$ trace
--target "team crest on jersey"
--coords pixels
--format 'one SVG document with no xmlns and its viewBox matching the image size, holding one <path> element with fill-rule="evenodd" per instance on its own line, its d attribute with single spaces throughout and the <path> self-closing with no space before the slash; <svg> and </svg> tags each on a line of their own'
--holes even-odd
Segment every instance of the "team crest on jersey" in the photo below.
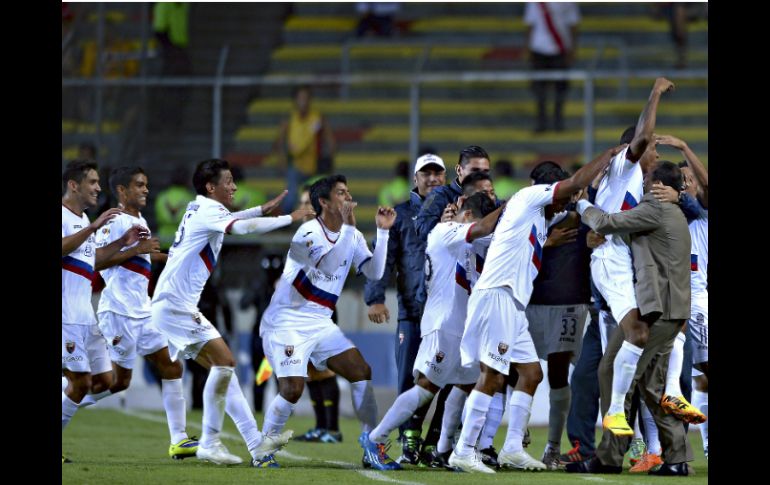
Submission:
<svg viewBox="0 0 770 485">
<path fill-rule="evenodd" d="M 76 346 L 75 343 L 76 342 L 68 341 L 65 343 L 65 347 L 68 353 L 72 354 L 74 351 Z"/>
<path fill-rule="evenodd" d="M 498 345 L 498 351 L 500 355 L 504 355 L 508 350 L 509 349 L 509 345 L 505 343 L 501 342 Z"/>
<path fill-rule="evenodd" d="M 313 245 L 313 241 L 312 240 L 308 240 L 306 243 L 306 247 L 309 247 Z"/>
<path fill-rule="evenodd" d="M 294 350 L 294 346 L 292 345 L 288 345 L 286 346 L 285 347 L 285 354 L 287 357 L 291 357 L 293 354 Z"/>
<path fill-rule="evenodd" d="M 117 346 L 120 342 L 122 339 L 122 335 L 118 335 L 113 338 L 112 343 L 113 346 Z"/>
<path fill-rule="evenodd" d="M 442 351 L 438 351 L 436 354 L 435 359 L 437 363 L 441 363 L 443 360 L 445 356 L 445 353 Z"/>
</svg>

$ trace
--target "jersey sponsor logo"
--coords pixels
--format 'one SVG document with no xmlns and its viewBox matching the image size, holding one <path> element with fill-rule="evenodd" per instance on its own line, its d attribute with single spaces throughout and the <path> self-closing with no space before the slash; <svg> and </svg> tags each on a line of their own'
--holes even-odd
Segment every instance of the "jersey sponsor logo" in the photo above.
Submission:
<svg viewBox="0 0 770 485">
<path fill-rule="evenodd" d="M 62 357 L 62 362 L 65 363 L 76 362 L 80 362 L 84 360 L 85 359 L 81 356 L 66 356 Z"/>
<path fill-rule="evenodd" d="M 66 341 L 65 346 L 66 351 L 71 354 L 73 353 L 76 347 L 76 346 L 75 342 L 71 341 Z"/>
<path fill-rule="evenodd" d="M 435 364 L 431 361 L 425 361 L 425 365 L 433 372 L 437 374 L 438 374 L 442 373 L 442 369 L 440 368 Z"/>
<path fill-rule="evenodd" d="M 509 345 L 503 342 L 499 342 L 497 349 L 500 355 L 504 355 L 508 350 L 509 349 Z"/>
<path fill-rule="evenodd" d="M 690 263 L 691 267 L 691 271 L 698 271 L 698 258 L 697 254 L 691 254 L 691 259 Z"/>
<path fill-rule="evenodd" d="M 117 346 L 120 342 L 122 339 L 122 335 L 117 335 L 119 336 L 115 336 L 112 340 L 112 346 Z"/>
<path fill-rule="evenodd" d="M 541 268 L 542 260 L 542 246 L 538 238 L 537 229 L 535 225 L 533 224 L 529 237 L 529 241 L 533 247 L 532 261 L 538 272 Z"/>
<path fill-rule="evenodd" d="M 291 357 L 293 355 L 294 351 L 294 346 L 292 345 L 286 345 L 284 351 L 284 352 L 287 357 Z"/>
<path fill-rule="evenodd" d="M 72 226 L 74 227 L 72 228 L 77 229 L 82 229 L 82 225 L 78 224 L 76 224 Z"/>
<path fill-rule="evenodd" d="M 303 359 L 286 359 L 280 363 L 281 367 L 292 365 L 294 365 L 301 364 L 302 360 Z"/>
<path fill-rule="evenodd" d="M 435 357 L 435 359 L 437 363 L 441 363 L 443 360 L 445 356 L 445 354 L 444 352 L 439 350 L 436 354 Z"/>
<path fill-rule="evenodd" d="M 621 211 L 624 211 L 629 210 L 637 206 L 639 204 L 638 203 L 634 197 L 632 196 L 630 192 L 626 192 L 623 202 L 621 206 Z"/>
</svg>

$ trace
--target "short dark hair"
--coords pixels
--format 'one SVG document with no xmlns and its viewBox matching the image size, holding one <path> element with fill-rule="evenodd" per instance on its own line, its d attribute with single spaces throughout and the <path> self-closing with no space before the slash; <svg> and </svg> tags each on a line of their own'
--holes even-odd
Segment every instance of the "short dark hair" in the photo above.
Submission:
<svg viewBox="0 0 770 485">
<path fill-rule="evenodd" d="M 492 181 L 491 177 L 486 173 L 482 172 L 473 172 L 465 177 L 461 185 L 463 194 L 468 195 L 469 187 L 473 187 L 476 183 L 483 180 L 487 180 Z"/>
<path fill-rule="evenodd" d="M 112 170 L 109 176 L 109 187 L 116 199 L 118 195 L 117 186 L 123 186 L 127 188 L 135 175 L 140 174 L 146 175 L 142 168 L 138 166 L 122 166 Z"/>
<path fill-rule="evenodd" d="M 495 204 L 486 194 L 479 192 L 467 198 L 460 209 L 460 211 L 470 210 L 476 218 L 482 218 L 495 210 Z"/>
<path fill-rule="evenodd" d="M 687 161 L 685 160 L 683 160 L 679 162 L 678 165 L 679 168 L 685 168 L 689 166 Z"/>
<path fill-rule="evenodd" d="M 467 165 L 472 158 L 485 158 L 489 159 L 489 156 L 485 150 L 478 146 L 472 145 L 464 148 L 460 151 L 459 156 L 458 164 L 464 167 Z"/>
<path fill-rule="evenodd" d="M 66 192 L 68 180 L 72 180 L 79 184 L 83 181 L 87 174 L 91 170 L 98 170 L 97 165 L 95 162 L 88 160 L 77 159 L 69 162 L 66 167 L 62 175 L 62 191 Z"/>
<path fill-rule="evenodd" d="M 219 182 L 219 179 L 223 170 L 230 170 L 230 165 L 226 160 L 220 159 L 207 159 L 197 164 L 192 180 L 196 193 L 202 195 L 206 196 L 207 194 L 206 184 L 210 182 L 215 184 Z"/>
<path fill-rule="evenodd" d="M 635 134 L 636 127 L 634 126 L 629 126 L 623 133 L 620 139 L 620 144 L 629 143 L 629 144 L 633 141 Z"/>
<path fill-rule="evenodd" d="M 320 216 L 322 212 L 322 208 L 319 199 L 322 198 L 329 200 L 332 191 L 337 183 L 342 183 L 347 184 L 346 176 L 338 174 L 325 177 L 318 180 L 310 187 L 310 198 L 312 206 L 317 215 Z"/>
<path fill-rule="evenodd" d="M 651 180 L 660 182 L 664 185 L 674 188 L 678 192 L 682 190 L 683 186 L 683 177 L 680 169 L 676 164 L 669 161 L 660 161 L 657 166 L 653 171 L 651 175 Z"/>
<path fill-rule="evenodd" d="M 557 163 L 553 161 L 543 161 L 534 167 L 530 173 L 530 177 L 534 182 L 536 184 L 551 184 L 569 178 L 569 174 Z"/>
</svg>

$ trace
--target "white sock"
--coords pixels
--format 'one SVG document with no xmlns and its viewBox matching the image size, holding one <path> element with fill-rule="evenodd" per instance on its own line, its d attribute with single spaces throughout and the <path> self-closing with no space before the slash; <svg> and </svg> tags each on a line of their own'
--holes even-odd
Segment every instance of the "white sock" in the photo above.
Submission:
<svg viewBox="0 0 770 485">
<path fill-rule="evenodd" d="M 223 426 L 227 390 L 234 371 L 234 367 L 224 366 L 212 366 L 203 391 L 203 409 L 202 432 L 200 443 L 204 448 L 212 446 L 218 439 Z"/>
<path fill-rule="evenodd" d="M 369 439 L 376 443 L 382 443 L 386 442 L 391 432 L 397 427 L 409 419 L 414 413 L 419 408 L 428 402 L 433 399 L 434 394 L 418 385 L 416 385 L 399 395 L 393 404 L 388 410 L 382 420 L 369 434 Z"/>
<path fill-rule="evenodd" d="M 112 395 L 112 392 L 108 389 L 100 393 L 94 394 L 88 394 L 83 398 L 79 404 L 79 407 L 87 407 L 94 404 L 100 400 L 108 396 Z"/>
<path fill-rule="evenodd" d="M 630 389 L 636 370 L 637 364 L 642 353 L 643 349 L 634 345 L 627 341 L 624 341 L 615 358 L 613 365 L 614 371 L 613 376 L 611 401 L 608 414 L 612 414 L 623 413 L 626 396 Z"/>
<path fill-rule="evenodd" d="M 455 451 L 456 454 L 466 456 L 473 452 L 484 424 L 486 420 L 486 416 L 493 397 L 483 393 L 474 389 L 470 394 L 466 402 L 466 416 L 463 422 L 463 427 Z"/>
<path fill-rule="evenodd" d="M 437 445 L 437 452 L 443 453 L 452 449 L 453 439 L 459 425 L 461 417 L 468 394 L 455 385 L 452 389 L 445 402 L 444 413 L 442 419 L 442 427 L 440 436 Z"/>
<path fill-rule="evenodd" d="M 263 435 L 259 430 L 256 420 L 244 395 L 236 375 L 233 375 L 228 387 L 225 411 L 233 421 L 242 437 L 243 437 L 250 452 L 258 446 L 263 440 Z M 252 453 L 253 458 L 262 458 L 256 456 Z"/>
<path fill-rule="evenodd" d="M 684 334 L 680 332 L 676 336 L 671 353 L 670 354 L 666 380 L 665 394 L 672 396 L 682 396 L 682 393 L 680 385 L 680 378 L 682 370 L 684 354 L 684 346 L 686 338 Z"/>
<path fill-rule="evenodd" d="M 186 430 L 186 405 L 183 393 L 182 378 L 176 379 L 162 379 L 161 384 L 163 404 L 165 411 L 170 434 L 171 443 L 175 444 L 188 437 Z"/>
<path fill-rule="evenodd" d="M 551 449 L 560 450 L 561 437 L 566 423 L 571 401 L 571 393 L 569 385 L 558 389 L 551 389 L 549 395 L 550 406 L 549 413 L 549 425 L 548 440 Z"/>
<path fill-rule="evenodd" d="M 376 426 L 378 413 L 377 406 L 370 380 L 363 380 L 365 381 L 351 382 L 351 396 L 354 409 L 357 417 L 361 423 L 362 432 L 369 432 Z"/>
<path fill-rule="evenodd" d="M 78 404 L 73 401 L 62 391 L 62 431 L 70 421 L 78 409 Z"/>
<path fill-rule="evenodd" d="M 277 394 L 269 406 L 265 415 L 263 426 L 263 434 L 277 434 L 281 432 L 296 406 L 296 404 L 292 403 L 285 399 L 279 394 Z"/>
<path fill-rule="evenodd" d="M 531 405 L 534 397 L 520 390 L 513 390 L 509 403 L 509 416 L 508 429 L 503 449 L 504 452 L 513 453 L 523 451 L 522 439 L 523 439 L 529 419 Z"/>
<path fill-rule="evenodd" d="M 643 419 L 646 436 L 646 444 L 648 453 L 656 454 L 660 456 L 662 451 L 659 437 L 658 429 L 655 423 L 655 420 L 646 404 L 641 401 L 640 406 L 641 418 Z"/>
<path fill-rule="evenodd" d="M 703 392 L 693 388 L 692 395 L 693 400 L 692 405 L 700 410 L 708 419 L 708 392 Z M 705 422 L 698 425 L 703 442 L 704 450 L 708 448 L 708 428 L 709 422 L 707 418 Z"/>
<path fill-rule="evenodd" d="M 489 448 L 492 444 L 503 417 L 505 409 L 506 394 L 501 393 L 495 393 L 490 404 L 489 410 L 487 414 L 487 418 L 481 432 L 478 445 L 478 450 L 483 450 Z"/>
</svg>

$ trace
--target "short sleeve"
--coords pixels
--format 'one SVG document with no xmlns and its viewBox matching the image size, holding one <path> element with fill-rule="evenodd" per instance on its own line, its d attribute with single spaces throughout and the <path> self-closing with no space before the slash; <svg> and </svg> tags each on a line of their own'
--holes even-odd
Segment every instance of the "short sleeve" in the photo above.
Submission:
<svg viewBox="0 0 770 485">
<path fill-rule="evenodd" d="M 315 267 L 323 256 L 327 251 L 323 243 L 321 234 L 306 227 L 300 227 L 292 239 L 289 251 L 289 257 L 294 260 L 304 265 Z"/>
<path fill-rule="evenodd" d="M 208 230 L 222 233 L 226 233 L 229 228 L 237 219 L 221 204 L 216 204 L 200 208 L 201 212 L 199 222 L 201 226 Z"/>
</svg>

